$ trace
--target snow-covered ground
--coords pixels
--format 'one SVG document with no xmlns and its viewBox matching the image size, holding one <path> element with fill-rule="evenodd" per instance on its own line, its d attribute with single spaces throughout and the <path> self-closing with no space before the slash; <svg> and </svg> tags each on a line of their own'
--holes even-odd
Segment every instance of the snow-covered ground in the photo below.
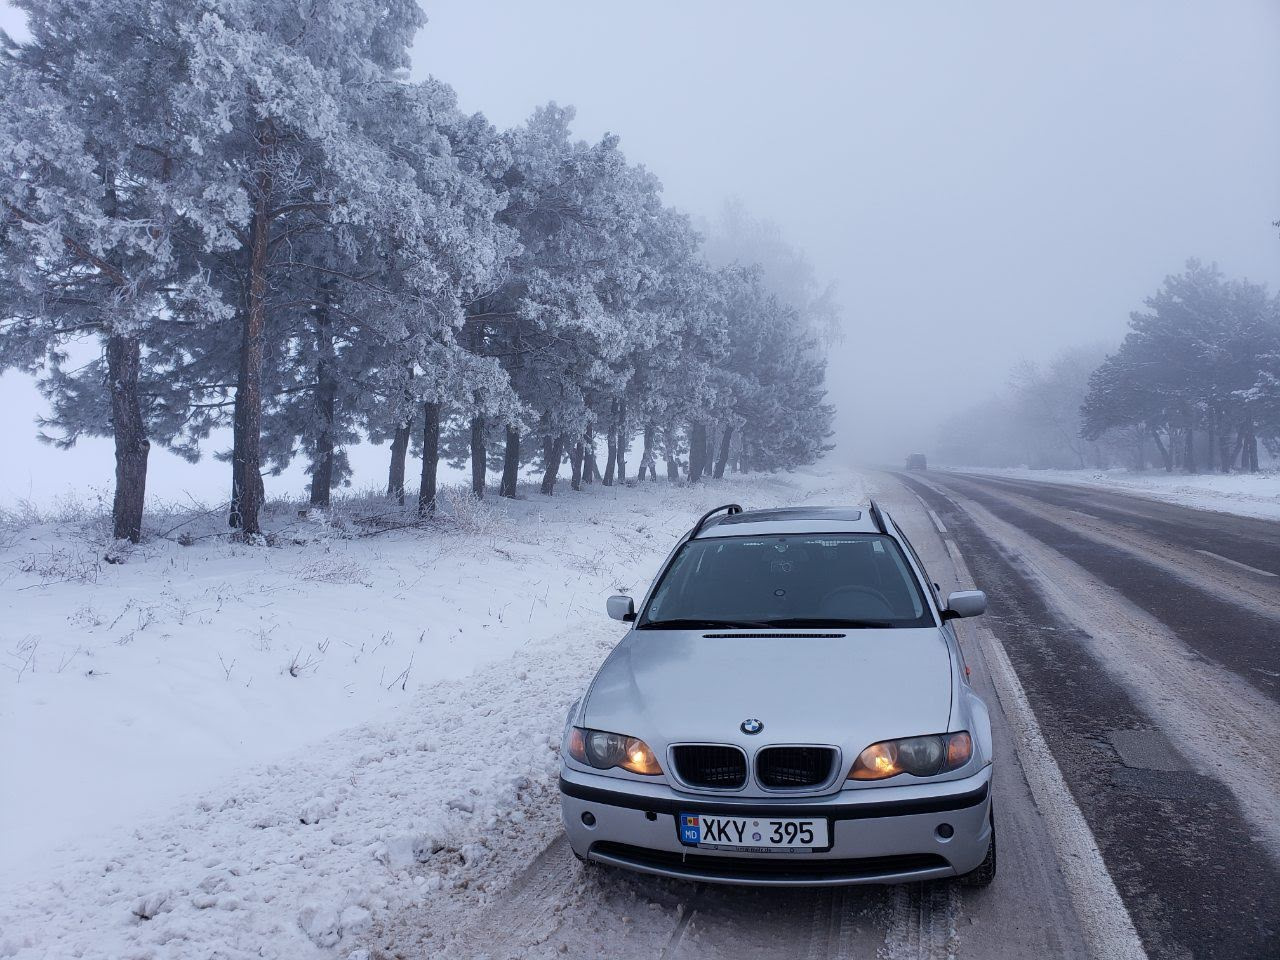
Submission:
<svg viewBox="0 0 1280 960">
<path fill-rule="evenodd" d="M 603 597 L 612 592 L 641 593 L 674 540 L 698 512 L 727 499 L 755 506 L 801 501 L 860 501 L 861 481 L 841 471 L 782 477 L 742 477 L 688 489 L 655 484 L 475 505 L 462 498 L 427 528 L 373 532 L 357 502 L 339 527 L 299 517 L 281 504 L 273 516 L 273 547 L 247 547 L 226 541 L 218 514 L 175 516 L 186 524 L 121 556 L 108 550 L 101 523 L 72 516 L 30 527 L 11 521 L 1 530 L 0 748 L 5 770 L 0 790 L 0 957 L 347 957 L 381 914 L 469 885 L 468 864 L 504 855 L 501 835 L 546 828 L 554 793 L 555 748 L 566 709 L 621 631 L 603 616 Z"/>
<path fill-rule="evenodd" d="M 1161 471 L 1136 472 L 1127 470 L 1055 470 L 954 468 L 972 472 L 1111 489 L 1201 509 L 1269 519 L 1280 519 L 1280 470 L 1271 470 L 1259 473 L 1201 474 L 1168 473 Z"/>
</svg>

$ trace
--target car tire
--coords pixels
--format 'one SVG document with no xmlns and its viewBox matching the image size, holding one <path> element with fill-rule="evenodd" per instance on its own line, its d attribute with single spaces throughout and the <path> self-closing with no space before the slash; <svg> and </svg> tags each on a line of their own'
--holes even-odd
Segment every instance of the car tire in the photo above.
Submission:
<svg viewBox="0 0 1280 960">
<path fill-rule="evenodd" d="M 994 822 L 994 813 L 992 810 L 991 819 L 991 840 L 987 854 L 981 864 L 973 870 L 959 877 L 961 885 L 968 887 L 984 887 L 990 885 L 995 878 L 997 867 L 997 849 L 996 834 Z"/>
</svg>

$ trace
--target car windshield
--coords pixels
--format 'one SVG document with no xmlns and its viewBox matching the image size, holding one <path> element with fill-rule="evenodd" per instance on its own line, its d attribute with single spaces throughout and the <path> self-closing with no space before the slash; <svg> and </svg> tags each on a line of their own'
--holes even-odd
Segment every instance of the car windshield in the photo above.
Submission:
<svg viewBox="0 0 1280 960">
<path fill-rule="evenodd" d="M 936 625 L 918 582 L 896 542 L 880 534 L 803 534 L 760 537 L 733 537 L 698 539 L 686 543 L 667 569 L 637 627 L 641 629 L 713 629 L 717 627 L 919 627 Z"/>
</svg>

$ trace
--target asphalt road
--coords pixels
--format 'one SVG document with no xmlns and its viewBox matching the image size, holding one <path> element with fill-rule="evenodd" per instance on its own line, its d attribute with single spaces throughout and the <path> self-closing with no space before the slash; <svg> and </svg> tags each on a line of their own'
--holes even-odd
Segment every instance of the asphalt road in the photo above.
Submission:
<svg viewBox="0 0 1280 960">
<path fill-rule="evenodd" d="M 970 891 L 953 882 L 775 892 L 676 882 L 576 864 L 556 829 L 558 817 L 551 794 L 528 832 L 543 837 L 516 870 L 509 864 L 467 881 L 493 895 L 432 897 L 379 932 L 375 958 L 484 957 L 736 958 L 919 960 L 1061 958 L 1280 958 L 1280 589 L 1280 525 L 1202 512 L 1092 490 L 930 472 L 875 478 L 873 493 L 905 529 L 943 591 L 977 585 L 991 596 L 989 616 L 960 626 L 974 684 L 991 708 L 998 763 L 994 795 L 1000 841 L 1000 873 L 991 888 Z"/>
<path fill-rule="evenodd" d="M 1204 511 L 1093 489 L 980 476 L 932 472 L 899 476 L 933 512 L 992 601 L 986 621 L 1010 657 L 1065 780 L 1085 818 L 1150 957 L 1241 958 L 1280 956 L 1280 668 L 1280 524 Z"/>
</svg>

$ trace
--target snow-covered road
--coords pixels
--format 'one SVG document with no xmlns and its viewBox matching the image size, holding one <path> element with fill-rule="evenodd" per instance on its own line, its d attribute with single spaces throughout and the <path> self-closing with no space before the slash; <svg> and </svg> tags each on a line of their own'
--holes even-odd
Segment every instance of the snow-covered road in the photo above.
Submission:
<svg viewBox="0 0 1280 960">
<path fill-rule="evenodd" d="M 1001 672 L 988 661 L 994 636 L 969 621 L 962 631 L 975 682 L 992 709 L 997 755 L 1003 758 L 994 793 L 1002 837 L 1000 875 L 987 891 L 964 890 L 955 882 L 816 890 L 756 890 L 663 880 L 576 864 L 557 830 L 558 809 L 554 804 L 541 812 L 553 840 L 524 860 L 529 865 L 493 897 L 449 890 L 379 924 L 370 941 L 374 958 L 485 957 L 500 960 L 529 957 L 706 958 L 877 958 L 881 960 L 942 960 L 946 958 L 1143 957 L 1142 950 L 1084 824 L 1046 748 L 1038 737 L 1025 700 L 1013 707 L 1022 713 L 1013 723 L 1004 715 L 1015 692 L 994 686 Z M 932 573 L 944 583 L 967 584 L 968 572 L 958 567 L 921 502 L 890 478 L 850 478 L 847 493 L 828 500 L 858 501 L 857 487 L 864 483 L 904 526 Z"/>
<path fill-rule="evenodd" d="M 682 958 L 976 958 L 1177 956 L 1262 957 L 1275 939 L 1263 916 L 1277 871 L 1265 851 L 1274 705 L 1230 668 L 1209 670 L 1177 652 L 1180 642 L 1202 642 L 1139 617 L 1115 580 L 1097 579 L 1079 566 L 1122 546 L 1142 553 L 1153 572 L 1205 584 L 1248 617 L 1276 609 L 1271 583 L 1167 542 L 1164 528 L 1118 535 L 1101 512 L 1091 518 L 1017 494 L 1018 516 L 939 485 L 834 470 L 779 478 L 739 478 L 699 489 L 652 486 L 493 506 L 499 515 L 458 527 L 356 540 L 325 536 L 250 554 L 160 544 L 87 582 L 53 583 L 28 558 L 70 548 L 56 541 L 9 543 L 5 601 L 46 653 L 12 682 L 2 708 L 6 754 L 59 764 L 58 752 L 96 751 L 104 779 L 56 797 L 67 781 L 31 765 L 22 776 L 25 811 L 3 826 L 35 855 L 20 872 L 6 854 L 0 902 L 0 957 L 297 958 L 400 960 L 551 957 Z M 769 891 L 675 882 L 577 864 L 560 835 L 555 750 L 566 710 L 620 634 L 603 613 L 603 596 L 618 589 L 639 593 L 689 519 L 713 503 L 862 502 L 871 493 L 894 513 L 945 590 L 973 582 L 992 591 L 992 614 L 961 629 L 974 682 L 991 708 L 999 765 L 993 794 L 1001 839 L 999 877 L 984 891 L 945 882 L 889 888 Z M 1245 712 L 1235 750 L 1193 782 L 1116 759 L 1122 734 L 1161 730 L 1201 767 L 1210 766 L 1213 738 L 1159 689 L 1176 680 L 1178 698 Z M 177 610 L 198 607 L 201 596 L 225 598 L 210 614 L 158 614 L 127 643 L 74 610 L 129 603 L 153 573 L 183 564 L 161 592 Z M 376 665 L 330 657 L 307 678 L 269 666 L 319 631 L 381 635 L 391 628 L 395 641 L 367 651 Z M 127 739 L 129 701 L 196 669 L 205 670 L 189 689 L 198 710 L 170 709 L 181 697 L 154 700 L 147 723 L 170 727 L 152 749 Z M 1166 897 L 1194 916 L 1203 894 L 1185 885 L 1198 864 L 1209 864 L 1204 888 L 1234 919 L 1213 937 L 1160 907 Z M 68 803 L 114 811 L 124 827 L 86 836 L 58 819 Z M 251 669 L 262 706 L 222 675 L 209 637 Z M 240 711 L 221 734 L 227 756 L 247 738 L 240 764 L 195 747 L 177 764 L 173 755 Z M 1078 555 L 1021 516 L 1063 524 L 1093 545 Z M 280 645 L 257 651 L 249 625 L 267 603 Z M 78 654 L 105 675 L 42 668 L 66 650 L 92 646 Z M 286 575 L 320 563 L 362 574 L 318 582 Z M 410 645 L 415 665 L 404 690 L 383 681 Z M 1259 750 L 1265 763 L 1244 777 L 1240 750 Z M 40 719 L 63 709 L 77 722 L 45 728 Z M 1206 836 L 1196 836 L 1182 808 L 1199 810 Z M 148 800 L 146 783 L 182 788 Z M 1178 837 L 1161 839 L 1158 817 L 1169 817 Z M 348 699 L 317 723 L 341 690 Z M 212 770 L 191 775 L 204 756 Z"/>
<path fill-rule="evenodd" d="M 1181 472 L 1112 470 L 1008 469 L 956 468 L 980 476 L 985 475 L 1027 480 L 1042 484 L 1049 483 L 1122 493 L 1137 497 L 1143 497 L 1198 509 L 1280 521 L 1280 470 L 1272 467 L 1260 473 L 1205 473 L 1189 475 Z"/>
</svg>

